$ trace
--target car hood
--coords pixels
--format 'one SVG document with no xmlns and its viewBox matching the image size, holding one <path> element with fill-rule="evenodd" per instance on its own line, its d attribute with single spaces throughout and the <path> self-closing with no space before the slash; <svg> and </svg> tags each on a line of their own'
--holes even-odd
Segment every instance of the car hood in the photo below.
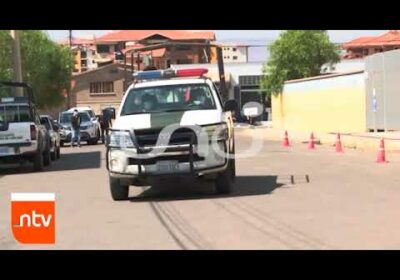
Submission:
<svg viewBox="0 0 400 280">
<path fill-rule="evenodd" d="M 156 113 L 150 113 L 140 114 L 121 116 L 116 119 L 113 125 L 113 129 L 137 129 L 160 128 L 173 124 L 186 125 L 203 125 L 221 122 L 223 119 L 221 112 L 217 110 L 195 110 L 191 111 L 168 112 Z"/>
</svg>

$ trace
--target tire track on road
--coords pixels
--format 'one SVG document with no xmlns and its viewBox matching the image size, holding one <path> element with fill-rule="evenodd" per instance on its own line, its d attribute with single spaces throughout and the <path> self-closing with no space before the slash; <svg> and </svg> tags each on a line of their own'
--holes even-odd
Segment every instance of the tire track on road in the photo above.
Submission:
<svg viewBox="0 0 400 280">
<path fill-rule="evenodd" d="M 240 202 L 236 200 L 231 200 L 233 201 L 228 202 L 241 209 L 259 220 L 267 226 L 270 226 L 292 238 L 314 249 L 334 249 L 332 246 L 328 245 L 320 240 L 316 238 L 306 234 L 300 230 L 296 229 L 289 225 L 282 222 L 261 210 L 245 202 Z"/>
<path fill-rule="evenodd" d="M 182 249 L 186 250 L 188 249 L 185 245 L 179 238 L 179 237 L 175 235 L 175 234 L 169 226 L 163 216 L 161 211 L 158 208 L 155 203 L 151 202 L 150 201 L 150 206 L 153 211 L 160 222 L 167 231 L 168 233 L 173 239 L 178 246 Z"/>
<path fill-rule="evenodd" d="M 276 241 L 287 247 L 289 249 L 301 249 L 301 248 L 292 243 L 285 240 L 276 234 L 273 233 L 258 225 L 251 221 L 242 214 L 244 213 L 236 213 L 225 204 L 221 202 L 213 201 L 212 202 L 229 213 L 236 218 L 237 218 L 246 224 L 250 226 L 263 234 L 263 235 L 268 237 L 275 241 Z"/>
<path fill-rule="evenodd" d="M 177 222 L 180 223 L 183 228 L 185 228 L 189 236 L 199 244 L 201 248 L 199 249 L 212 249 L 215 247 L 201 235 L 198 230 L 195 229 L 183 216 L 176 207 L 174 207 L 172 203 L 170 205 L 169 203 L 164 205 L 164 206 L 168 206 L 168 210 L 173 217 L 175 217 Z M 166 210 L 165 207 L 164 210 Z"/>
<path fill-rule="evenodd" d="M 166 204 L 162 206 L 160 203 L 150 202 L 150 206 L 155 213 L 157 217 L 170 235 L 178 245 L 180 248 L 186 250 L 191 248 L 188 247 L 193 247 L 196 249 L 212 249 L 211 244 L 202 237 L 199 232 L 190 225 L 183 217 L 176 208 L 171 205 L 173 204 Z"/>
</svg>

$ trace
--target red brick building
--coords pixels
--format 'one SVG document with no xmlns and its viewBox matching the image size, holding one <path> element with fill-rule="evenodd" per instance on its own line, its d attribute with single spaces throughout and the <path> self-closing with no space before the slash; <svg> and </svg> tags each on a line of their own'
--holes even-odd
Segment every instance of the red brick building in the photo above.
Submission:
<svg viewBox="0 0 400 280">
<path fill-rule="evenodd" d="M 181 30 L 122 30 L 120 31 L 114 31 L 97 38 L 96 42 L 97 52 L 104 55 L 108 55 L 111 53 L 127 53 L 127 62 L 131 62 L 131 57 L 128 51 L 140 47 L 160 43 L 173 41 L 186 42 L 209 43 L 215 40 L 215 33 L 207 31 L 205 32 Z M 171 47 L 141 53 L 140 60 L 140 65 L 141 69 L 149 65 L 154 66 L 159 69 L 163 69 L 167 68 L 172 64 L 179 64 L 202 63 L 208 62 L 210 57 L 210 49 L 196 46 L 181 46 Z M 134 63 L 137 64 L 137 57 L 134 57 Z"/>
<path fill-rule="evenodd" d="M 342 45 L 342 47 L 345 51 L 343 58 L 346 59 L 356 59 L 363 58 L 366 56 L 381 52 L 388 51 L 400 48 L 400 32 L 397 30 L 391 30 L 379 36 L 360 37 L 350 41 Z"/>
</svg>

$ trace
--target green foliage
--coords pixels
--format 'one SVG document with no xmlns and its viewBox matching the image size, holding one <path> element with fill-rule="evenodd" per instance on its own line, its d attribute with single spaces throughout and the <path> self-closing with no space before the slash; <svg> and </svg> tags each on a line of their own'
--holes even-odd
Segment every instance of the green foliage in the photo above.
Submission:
<svg viewBox="0 0 400 280">
<path fill-rule="evenodd" d="M 72 69 L 73 65 L 73 59 L 70 50 L 66 47 L 62 47 L 50 40 L 44 32 L 36 30 L 20 31 L 21 57 L 22 63 L 23 81 L 28 82 L 33 87 L 37 105 L 39 108 L 56 106 L 61 104 L 64 98 L 60 93 L 65 89 L 69 89 Z M 13 80 L 12 59 L 12 43 L 9 29 L 0 31 L 0 80 Z"/>
<path fill-rule="evenodd" d="M 269 61 L 263 67 L 263 76 L 261 88 L 269 94 L 278 94 L 282 92 L 284 82 L 288 80 L 304 78 L 319 75 L 321 70 L 322 65 L 327 63 L 332 64 L 338 62 L 340 59 L 338 47 L 334 44 L 330 42 L 328 35 L 325 30 L 289 30 L 281 33 L 279 37 L 269 48 L 270 54 Z"/>
</svg>

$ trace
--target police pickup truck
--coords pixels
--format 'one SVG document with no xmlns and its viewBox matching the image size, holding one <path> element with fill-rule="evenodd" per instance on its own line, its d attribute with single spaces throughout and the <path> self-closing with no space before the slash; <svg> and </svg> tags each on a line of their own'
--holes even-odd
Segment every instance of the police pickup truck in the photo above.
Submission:
<svg viewBox="0 0 400 280">
<path fill-rule="evenodd" d="M 200 176 L 215 180 L 217 193 L 229 193 L 235 176 L 235 148 L 233 122 L 231 112 L 237 109 L 237 103 L 233 100 L 229 100 L 223 104 L 218 90 L 213 82 L 203 75 L 207 73 L 207 69 L 190 69 L 178 70 L 169 69 L 138 72 L 134 74 L 134 82 L 125 93 L 114 123 L 107 140 L 107 165 L 111 195 L 114 200 L 124 200 L 128 198 L 129 186 L 147 184 L 152 178 L 157 177 L 187 175 Z"/>
<path fill-rule="evenodd" d="M 0 81 L 0 164 L 5 165 L 19 163 L 26 161 L 32 162 L 35 171 L 41 171 L 46 166 L 51 164 L 50 144 L 50 140 L 45 126 L 41 124 L 40 118 L 36 110 L 33 97 L 32 88 L 25 83 L 9 82 L 4 82 Z M 23 94 L 16 94 L 18 92 Z"/>
</svg>

